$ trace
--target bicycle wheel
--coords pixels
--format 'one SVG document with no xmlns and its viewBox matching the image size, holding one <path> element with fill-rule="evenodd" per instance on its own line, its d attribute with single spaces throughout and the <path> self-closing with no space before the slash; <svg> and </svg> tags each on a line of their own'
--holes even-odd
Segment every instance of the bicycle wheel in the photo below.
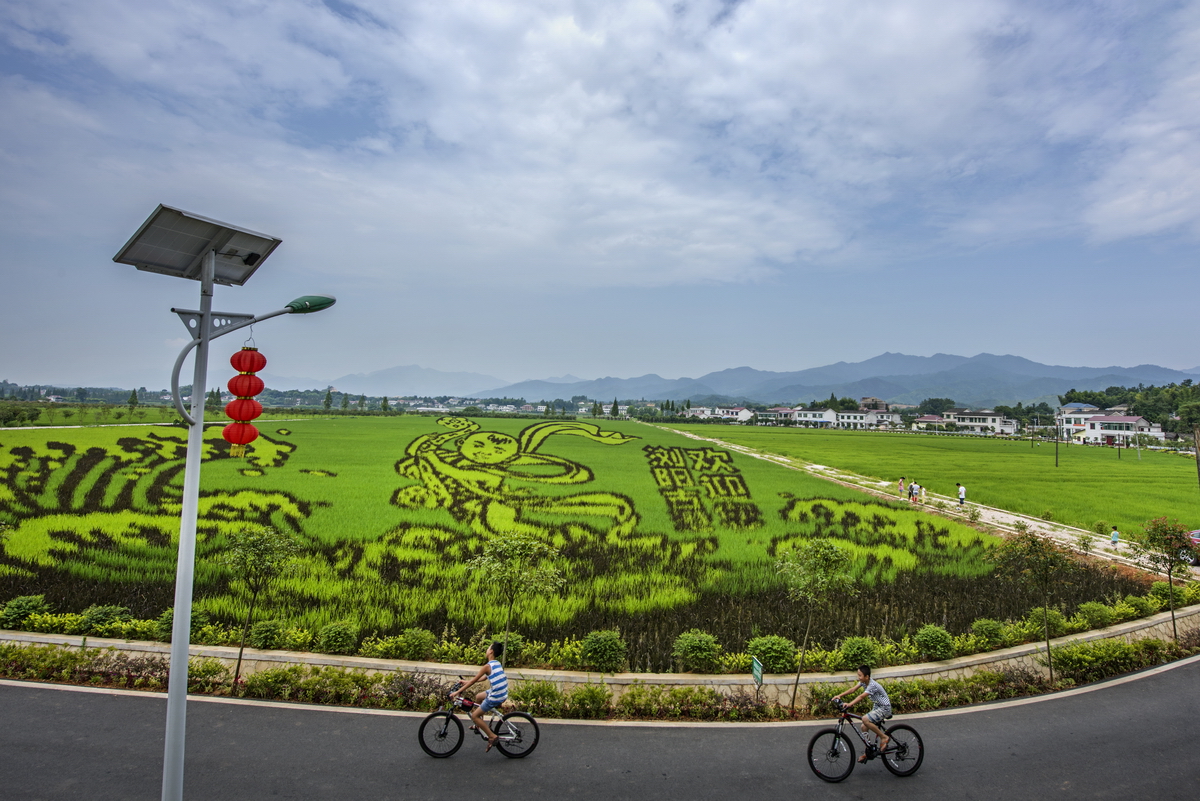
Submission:
<svg viewBox="0 0 1200 801">
<path fill-rule="evenodd" d="M 528 756 L 537 746 L 539 739 L 539 728 L 534 718 L 525 712 L 513 712 L 505 715 L 498 727 L 492 730 L 500 737 L 495 746 L 504 756 L 511 758 L 522 758 Z"/>
<path fill-rule="evenodd" d="M 461 746 L 464 738 L 464 732 L 462 724 L 455 715 L 445 711 L 431 713 L 421 724 L 418 734 L 421 747 L 430 757 L 443 758 L 453 755 Z"/>
<path fill-rule="evenodd" d="M 829 782 L 840 782 L 849 776 L 855 766 L 855 751 L 852 743 L 844 734 L 840 734 L 834 727 L 818 731 L 810 740 L 807 753 L 809 766 L 820 779 Z"/>
<path fill-rule="evenodd" d="M 913 775 L 922 764 L 924 752 L 923 743 L 918 733 L 908 725 L 900 724 L 885 730 L 890 740 L 883 757 L 884 765 L 892 774 L 902 777 Z"/>
</svg>

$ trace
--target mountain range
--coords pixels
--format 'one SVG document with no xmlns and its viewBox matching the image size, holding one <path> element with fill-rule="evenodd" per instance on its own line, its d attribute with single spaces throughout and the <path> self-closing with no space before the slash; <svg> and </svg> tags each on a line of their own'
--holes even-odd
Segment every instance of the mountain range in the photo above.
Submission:
<svg viewBox="0 0 1200 801">
<path fill-rule="evenodd" d="M 476 373 L 446 372 L 412 365 L 324 380 L 262 375 L 268 386 L 279 389 L 335 387 L 340 392 L 371 395 L 454 395 L 473 398 L 523 397 L 530 401 L 564 399 L 579 396 L 603 400 L 611 398 L 690 401 L 694 404 L 754 402 L 791 404 L 827 399 L 831 394 L 841 397 L 878 397 L 890 403 L 917 403 L 929 397 L 948 397 L 963 405 L 978 408 L 1004 404 L 1048 402 L 1057 404 L 1057 396 L 1071 389 L 1102 390 L 1110 386 L 1158 385 L 1200 379 L 1200 366 L 1184 371 L 1147 364 L 1130 367 L 1073 367 L 1042 364 L 1019 356 L 984 354 L 969 357 L 947 354 L 916 356 L 888 352 L 861 362 L 843 362 L 792 372 L 773 372 L 744 367 L 722 370 L 694 378 L 669 379 L 653 374 L 630 378 L 607 377 L 585 381 L 572 375 L 507 384 L 500 379 Z"/>
<path fill-rule="evenodd" d="M 792 403 L 826 400 L 831 394 L 841 397 L 878 397 L 890 403 L 918 403 L 928 397 L 948 397 L 963 405 L 979 408 L 1004 404 L 1048 402 L 1057 404 L 1057 396 L 1071 389 L 1102 390 L 1110 386 L 1176 383 L 1200 377 L 1200 367 L 1180 371 L 1149 364 L 1132 367 L 1075 367 L 1047 365 L 1016 356 L 985 354 L 968 357 L 940 353 L 928 357 L 888 353 L 860 362 L 844 362 L 793 372 L 773 372 L 741 367 L 711 373 L 697 378 L 666 379 L 654 374 L 625 379 L 610 377 L 570 384 L 528 381 L 477 393 L 472 398 L 504 395 L 532 400 L 564 398 L 580 395 L 595 398 L 690 400 L 694 403 Z"/>
</svg>

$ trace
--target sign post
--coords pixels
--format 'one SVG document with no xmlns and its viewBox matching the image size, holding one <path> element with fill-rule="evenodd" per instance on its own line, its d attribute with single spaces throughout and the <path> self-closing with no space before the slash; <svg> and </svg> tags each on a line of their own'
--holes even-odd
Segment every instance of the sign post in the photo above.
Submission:
<svg viewBox="0 0 1200 801">
<path fill-rule="evenodd" d="M 763 681 L 763 666 L 757 657 L 752 657 L 751 671 L 752 677 L 756 685 L 756 701 L 758 701 Z"/>
</svg>

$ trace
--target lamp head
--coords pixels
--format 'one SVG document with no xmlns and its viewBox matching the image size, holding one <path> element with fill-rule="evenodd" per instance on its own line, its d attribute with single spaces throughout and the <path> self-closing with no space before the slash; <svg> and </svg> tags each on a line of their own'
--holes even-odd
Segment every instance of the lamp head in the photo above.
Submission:
<svg viewBox="0 0 1200 801">
<path fill-rule="evenodd" d="M 307 314 L 321 311 L 330 307 L 336 303 L 336 299 L 333 295 L 320 294 L 303 296 L 292 301 L 286 304 L 291 313 Z"/>
</svg>

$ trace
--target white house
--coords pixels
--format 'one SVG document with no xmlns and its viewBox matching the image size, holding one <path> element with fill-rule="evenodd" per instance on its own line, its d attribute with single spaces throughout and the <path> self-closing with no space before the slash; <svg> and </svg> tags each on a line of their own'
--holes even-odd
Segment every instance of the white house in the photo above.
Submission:
<svg viewBox="0 0 1200 801">
<path fill-rule="evenodd" d="M 682 416 L 699 418 L 700 419 L 708 419 L 714 416 L 714 412 L 713 408 L 709 407 L 696 406 L 682 410 Z"/>
<path fill-rule="evenodd" d="M 1088 442 L 1109 445 L 1125 445 L 1133 436 L 1146 435 L 1162 440 L 1166 437 L 1159 424 L 1150 422 L 1139 416 L 1117 415 L 1097 415 L 1089 418 L 1086 423 L 1086 428 L 1083 438 Z"/>
<path fill-rule="evenodd" d="M 840 411 L 836 412 L 836 427 L 846 429 L 864 429 L 869 426 L 867 419 L 868 412 L 865 410 L 856 410 L 852 411 Z"/>
<path fill-rule="evenodd" d="M 869 426 L 880 427 L 890 427 L 899 425 L 901 421 L 900 413 L 888 410 L 869 409 L 866 412 L 866 421 Z"/>
<path fill-rule="evenodd" d="M 754 415 L 753 411 L 744 407 L 717 407 L 714 415 L 727 421 L 744 423 L 749 421 Z"/>
<path fill-rule="evenodd" d="M 942 413 L 945 423 L 954 423 L 958 429 L 978 433 L 992 433 L 1015 434 L 1018 422 L 992 410 L 970 410 L 963 408 L 955 408 Z"/>
<path fill-rule="evenodd" d="M 794 412 L 794 419 L 799 426 L 810 427 L 828 428 L 837 425 L 837 412 L 831 409 L 815 408 L 810 409 L 796 408 Z"/>
</svg>

